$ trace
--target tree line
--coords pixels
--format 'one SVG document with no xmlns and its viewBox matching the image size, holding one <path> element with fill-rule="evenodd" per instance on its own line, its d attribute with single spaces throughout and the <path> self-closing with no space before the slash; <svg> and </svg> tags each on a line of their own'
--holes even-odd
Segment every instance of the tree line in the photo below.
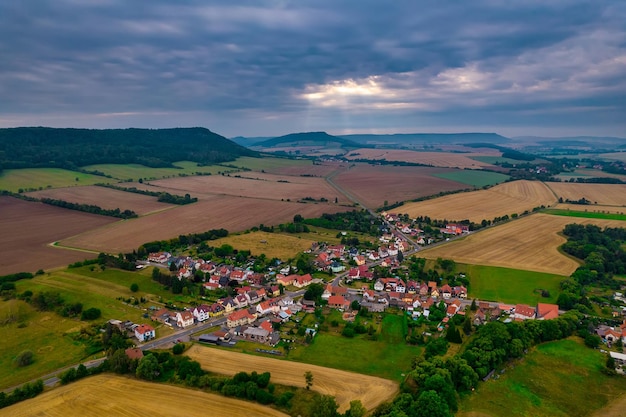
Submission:
<svg viewBox="0 0 626 417">
<path fill-rule="evenodd" d="M 112 209 L 104 209 L 99 206 L 95 205 L 75 203 L 70 202 L 58 199 L 44 198 L 40 200 L 43 203 L 63 208 L 85 212 L 95 214 L 119 218 L 126 219 L 135 218 L 139 216 L 134 211 L 127 209 L 122 211 L 118 208 Z"/>
<path fill-rule="evenodd" d="M 137 189 L 136 187 L 123 187 L 111 184 L 99 183 L 101 184 L 95 184 L 102 187 L 110 188 L 115 190 L 150 196 L 157 197 L 157 201 L 167 203 L 179 205 L 184 205 L 194 203 L 199 200 L 195 197 L 191 197 L 190 194 L 185 194 L 184 196 L 169 194 L 171 193 Z"/>
</svg>

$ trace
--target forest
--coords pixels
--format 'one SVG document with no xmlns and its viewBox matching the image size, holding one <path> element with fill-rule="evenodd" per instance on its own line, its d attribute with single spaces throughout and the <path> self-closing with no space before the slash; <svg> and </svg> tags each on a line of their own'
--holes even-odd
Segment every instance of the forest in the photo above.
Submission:
<svg viewBox="0 0 626 417">
<path fill-rule="evenodd" d="M 0 169 L 10 169 L 40 167 L 55 167 L 75 170 L 81 167 L 94 164 L 139 164 L 150 167 L 173 167 L 172 163 L 178 161 L 192 161 L 203 165 L 231 161 L 241 156 L 254 156 L 258 154 L 204 128 L 144 129 L 108 129 L 104 130 L 34 127 L 0 129 Z"/>
</svg>

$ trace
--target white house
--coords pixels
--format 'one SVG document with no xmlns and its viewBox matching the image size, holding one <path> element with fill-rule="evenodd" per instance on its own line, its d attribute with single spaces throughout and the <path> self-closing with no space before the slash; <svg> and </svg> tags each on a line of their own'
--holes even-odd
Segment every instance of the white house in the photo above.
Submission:
<svg viewBox="0 0 626 417">
<path fill-rule="evenodd" d="M 210 311 L 210 307 L 206 305 L 202 305 L 195 307 L 192 312 L 195 318 L 198 322 L 202 322 L 208 319 Z"/>
<path fill-rule="evenodd" d="M 155 338 L 155 330 L 152 326 L 145 324 L 141 324 L 135 328 L 135 336 L 138 340 L 140 342 L 144 342 Z"/>
<path fill-rule="evenodd" d="M 189 311 L 181 311 L 183 312 L 178 312 L 176 313 L 176 317 L 177 325 L 180 327 L 185 328 L 190 326 L 194 324 L 194 315 Z"/>
</svg>

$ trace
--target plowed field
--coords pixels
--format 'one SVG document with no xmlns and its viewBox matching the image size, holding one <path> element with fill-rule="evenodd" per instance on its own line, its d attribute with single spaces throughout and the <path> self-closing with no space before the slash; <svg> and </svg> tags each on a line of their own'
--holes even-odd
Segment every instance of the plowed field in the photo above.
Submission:
<svg viewBox="0 0 626 417">
<path fill-rule="evenodd" d="M 349 401 L 359 399 L 367 409 L 371 410 L 381 403 L 390 400 L 398 391 L 397 383 L 385 379 L 313 365 L 216 349 L 195 345 L 186 354 L 195 360 L 201 363 L 203 369 L 221 374 L 230 375 L 243 371 L 249 372 L 255 370 L 260 373 L 266 371 L 271 373 L 271 381 L 280 384 L 301 387 L 305 387 L 304 372 L 312 371 L 314 377 L 312 389 L 321 393 L 335 396 L 342 412 L 349 408 Z"/>
<path fill-rule="evenodd" d="M 461 263 L 506 267 L 516 269 L 552 273 L 567 276 L 571 275 L 579 265 L 577 261 L 558 252 L 557 248 L 567 240 L 563 237 L 557 234 L 563 230 L 565 225 L 572 223 L 587 224 L 594 224 L 604 227 L 626 227 L 626 222 L 614 220 L 608 220 L 575 218 L 542 214 L 533 215 L 475 233 L 463 239 L 420 252 L 420 256 L 430 259 L 444 258 L 451 259 Z"/>
<path fill-rule="evenodd" d="M 427 216 L 436 219 L 461 220 L 468 219 L 478 223 L 484 219 L 490 220 L 497 216 L 510 215 L 514 213 L 520 214 L 526 210 L 530 210 L 541 205 L 554 205 L 557 199 L 548 187 L 543 183 L 535 181 L 525 181 L 521 180 L 500 184 L 489 189 L 464 193 L 455 194 L 421 202 L 409 203 L 394 210 L 398 212 L 409 214 L 410 217 Z"/>
<path fill-rule="evenodd" d="M 402 150 L 378 149 L 371 149 L 363 148 L 350 152 L 346 157 L 350 159 L 385 160 L 390 161 L 400 161 L 416 163 L 440 167 L 451 167 L 477 169 L 484 167 L 493 166 L 491 164 L 470 159 L 470 156 L 485 155 L 480 153 L 473 153 L 465 154 L 441 152 L 422 152 Z"/>
<path fill-rule="evenodd" d="M 217 416 L 248 417 L 252 416 L 267 417 L 288 417 L 288 415 L 273 409 L 256 403 L 239 400 L 218 395 L 175 386 L 146 382 L 109 374 L 92 377 L 46 392 L 35 398 L 14 405 L 2 410 L 2 414 L 15 417 L 40 416 L 58 417 L 73 416 L 115 416 L 130 417 L 161 416 Z"/>
</svg>

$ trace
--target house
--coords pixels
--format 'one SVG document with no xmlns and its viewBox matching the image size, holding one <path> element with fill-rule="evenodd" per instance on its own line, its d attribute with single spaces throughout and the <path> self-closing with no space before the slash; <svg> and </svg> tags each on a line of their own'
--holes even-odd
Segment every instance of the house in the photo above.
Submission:
<svg viewBox="0 0 626 417">
<path fill-rule="evenodd" d="M 260 343 L 267 343 L 270 333 L 271 332 L 267 330 L 259 327 L 249 327 L 244 330 L 243 334 L 244 338 L 248 340 L 253 341 Z"/>
<path fill-rule="evenodd" d="M 372 251 L 368 256 L 369 259 L 373 261 L 376 261 L 380 259 L 379 253 L 375 251 Z"/>
<path fill-rule="evenodd" d="M 330 308 L 341 309 L 348 309 L 350 305 L 350 303 L 345 297 L 338 295 L 334 295 L 336 296 L 330 296 L 328 300 L 328 305 Z"/>
<path fill-rule="evenodd" d="M 559 314 L 559 308 L 557 304 L 538 303 L 536 310 L 536 318 L 539 320 L 547 320 L 557 318 Z"/>
<path fill-rule="evenodd" d="M 463 299 L 467 297 L 467 288 L 466 288 L 463 286 L 456 286 L 452 288 L 452 296 L 454 297 L 463 298 Z"/>
<path fill-rule="evenodd" d="M 517 304 L 515 307 L 514 319 L 525 320 L 530 319 L 534 319 L 536 314 L 536 309 L 523 304 Z"/>
<path fill-rule="evenodd" d="M 167 252 L 158 252 L 156 253 L 150 253 L 147 259 L 151 262 L 161 263 L 165 263 L 171 258 L 171 254 Z"/>
<path fill-rule="evenodd" d="M 209 307 L 209 316 L 211 317 L 215 317 L 220 316 L 224 314 L 225 309 L 223 305 L 219 303 L 215 303 L 210 306 Z"/>
<path fill-rule="evenodd" d="M 176 315 L 176 320 L 178 327 L 186 328 L 194 324 L 194 315 L 189 311 L 183 311 L 181 312 L 177 312 Z"/>
<path fill-rule="evenodd" d="M 353 257 L 353 259 L 356 263 L 357 266 L 365 265 L 366 264 L 366 260 L 365 256 L 361 255 L 356 255 L 358 256 Z"/>
<path fill-rule="evenodd" d="M 155 329 L 151 326 L 147 324 L 142 324 L 138 326 L 137 326 L 134 331 L 135 335 L 139 342 L 144 342 L 155 338 Z"/>
<path fill-rule="evenodd" d="M 210 317 L 210 307 L 207 305 L 202 305 L 198 306 L 193 309 L 192 312 L 195 318 L 198 322 L 202 322 L 206 320 Z"/>
<path fill-rule="evenodd" d="M 270 296 L 275 297 L 281 296 L 280 295 L 280 287 L 277 285 L 273 285 L 275 286 L 271 286 L 269 292 L 268 292 Z"/>
<path fill-rule="evenodd" d="M 385 288 L 385 283 L 381 280 L 383 279 L 379 279 L 375 282 L 374 286 L 374 290 L 377 291 L 383 291 Z"/>
<path fill-rule="evenodd" d="M 298 288 L 301 288 L 307 286 L 312 283 L 312 277 L 310 274 L 306 274 L 301 276 L 300 275 L 296 275 L 293 281 L 293 285 Z"/>
<path fill-rule="evenodd" d="M 261 301 L 261 297 L 259 295 L 257 291 L 253 290 L 245 293 L 244 295 L 248 300 L 249 305 L 256 304 Z"/>
<path fill-rule="evenodd" d="M 264 301 L 260 303 L 256 306 L 256 310 L 258 314 L 263 315 L 265 315 L 271 313 L 276 313 L 281 310 L 278 304 L 275 300 L 267 300 L 269 301 Z"/>
<path fill-rule="evenodd" d="M 315 301 L 311 300 L 301 300 L 302 310 L 306 312 L 314 312 L 316 306 Z"/>
<path fill-rule="evenodd" d="M 232 313 L 228 316 L 227 321 L 227 326 L 230 328 L 234 328 L 238 326 L 246 325 L 250 324 L 256 320 L 257 316 L 256 314 L 251 314 L 249 311 L 244 309 L 245 310 L 239 310 Z"/>
<path fill-rule="evenodd" d="M 332 284 L 328 284 L 325 289 L 322 295 L 322 299 L 327 300 L 331 297 L 329 296 L 338 295 L 342 295 L 342 296 L 347 294 L 347 288 L 344 287 L 334 286 Z"/>
<path fill-rule="evenodd" d="M 348 272 L 346 279 L 346 281 L 350 282 L 353 280 L 358 280 L 360 277 L 360 270 L 357 268 L 350 268 L 350 270 Z"/>
<path fill-rule="evenodd" d="M 137 348 L 129 348 L 125 350 L 125 352 L 126 356 L 131 360 L 139 360 L 144 357 L 142 349 Z"/>
<path fill-rule="evenodd" d="M 224 308 L 224 311 L 227 315 L 235 310 L 237 305 L 232 297 L 228 297 L 223 299 L 218 300 L 218 302 L 220 302 Z"/>
<path fill-rule="evenodd" d="M 234 280 L 240 282 L 244 281 L 246 278 L 246 272 L 242 270 L 233 270 L 230 274 L 230 280 Z"/>
<path fill-rule="evenodd" d="M 162 308 L 152 314 L 151 319 L 155 321 L 158 321 L 162 323 L 168 323 L 170 317 L 174 314 L 166 308 Z"/>
<path fill-rule="evenodd" d="M 286 275 L 278 274 L 276 278 L 276 282 L 281 285 L 286 286 L 293 284 L 293 283 L 295 279 L 298 275 L 294 274 L 285 276 Z"/>
<path fill-rule="evenodd" d="M 440 293 L 444 300 L 445 299 L 450 299 L 452 295 L 452 289 L 448 284 L 444 284 L 440 289 Z"/>
<path fill-rule="evenodd" d="M 258 327 L 263 329 L 269 332 L 270 334 L 273 330 L 273 326 L 270 320 L 266 320 L 261 323 L 260 324 Z"/>
<path fill-rule="evenodd" d="M 248 299 L 245 295 L 241 294 L 239 295 L 238 295 L 233 299 L 236 305 L 236 308 L 243 308 L 248 306 Z"/>
<path fill-rule="evenodd" d="M 339 262 L 337 261 L 333 261 L 330 266 L 331 272 L 334 273 L 339 273 L 345 270 L 345 266 Z"/>
<path fill-rule="evenodd" d="M 209 281 L 204 283 L 203 284 L 204 289 L 209 291 L 213 291 L 219 288 L 220 288 L 220 286 L 219 282 L 213 282 Z"/>
</svg>

